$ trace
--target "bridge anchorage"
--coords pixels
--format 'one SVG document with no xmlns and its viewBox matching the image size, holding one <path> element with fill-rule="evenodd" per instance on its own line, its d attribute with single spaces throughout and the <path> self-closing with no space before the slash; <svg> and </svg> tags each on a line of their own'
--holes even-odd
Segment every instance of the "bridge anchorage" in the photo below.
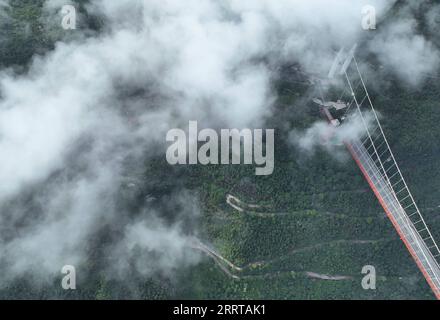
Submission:
<svg viewBox="0 0 440 320">
<path fill-rule="evenodd" d="M 440 250 L 429 229 L 418 207 L 397 163 L 379 120 L 379 117 L 374 107 L 355 57 L 356 45 L 346 55 L 342 48 L 336 58 L 327 77 L 331 78 L 340 77 L 344 84 L 344 91 L 336 101 L 327 101 L 324 97 L 322 86 L 325 80 L 321 81 L 319 88 L 321 97 L 312 100 L 320 106 L 322 115 L 334 126 L 336 130 L 346 122 L 357 121 L 361 132 L 350 138 L 344 138 L 343 143 L 349 151 L 403 242 L 437 298 L 440 300 Z"/>
</svg>

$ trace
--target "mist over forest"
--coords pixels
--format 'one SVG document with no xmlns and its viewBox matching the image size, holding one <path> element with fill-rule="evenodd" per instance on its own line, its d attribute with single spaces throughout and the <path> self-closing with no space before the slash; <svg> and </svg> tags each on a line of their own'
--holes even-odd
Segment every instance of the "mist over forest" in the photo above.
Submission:
<svg viewBox="0 0 440 320">
<path fill-rule="evenodd" d="M 141 0 L 76 0 L 0 0 L 0 274 L 0 299 L 40 298 L 95 299 L 372 299 L 433 298 L 429 288 L 355 164 L 343 147 L 321 145 L 328 128 L 312 99 L 318 95 L 316 83 L 326 76 L 339 49 L 358 46 L 356 55 L 393 150 L 435 237 L 439 238 L 440 142 L 439 116 L 440 86 L 440 5 L 436 1 L 386 0 L 355 1 L 295 0 Z M 176 127 L 187 131 L 189 121 L 197 121 L 201 128 L 275 129 L 275 158 L 273 174 L 257 176 L 253 165 L 170 165 L 166 160 L 167 132 Z M 377 291 L 364 291 L 360 285 L 362 265 L 375 265 L 379 276 Z M 77 290 L 64 290 L 60 285 L 63 265 L 76 266 Z M 371 31 L 362 29 L 362 7 L 372 5 L 377 13 L 377 28 Z M 70 5 L 76 10 L 76 29 L 63 29 L 63 6 Z M 350 280 L 322 281 L 309 277 L 310 273 L 343 276 Z M 359 124 L 340 132 L 339 139 L 356 134 Z"/>
</svg>

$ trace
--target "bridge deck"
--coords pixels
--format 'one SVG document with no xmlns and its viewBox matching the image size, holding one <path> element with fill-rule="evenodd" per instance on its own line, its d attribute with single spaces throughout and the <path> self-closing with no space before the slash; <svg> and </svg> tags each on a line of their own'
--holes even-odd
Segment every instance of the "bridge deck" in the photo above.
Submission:
<svg viewBox="0 0 440 320">
<path fill-rule="evenodd" d="M 346 145 L 374 192 L 404 243 L 428 282 L 437 298 L 440 299 L 440 269 L 436 260 L 423 237 L 400 203 L 396 193 L 381 173 L 380 169 L 373 160 L 360 140 L 356 139 L 346 143 Z"/>
</svg>

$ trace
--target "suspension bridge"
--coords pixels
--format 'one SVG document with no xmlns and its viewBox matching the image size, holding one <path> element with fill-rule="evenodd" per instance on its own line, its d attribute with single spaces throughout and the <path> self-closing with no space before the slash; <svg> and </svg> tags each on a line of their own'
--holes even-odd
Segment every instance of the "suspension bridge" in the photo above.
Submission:
<svg viewBox="0 0 440 320">
<path fill-rule="evenodd" d="M 400 237 L 406 247 L 431 288 L 436 298 L 440 300 L 440 250 L 425 221 L 404 178 L 386 137 L 377 113 L 374 107 L 359 66 L 355 56 L 356 45 L 344 56 L 343 48 L 338 54 L 329 73 L 329 78 L 341 77 L 344 89 L 337 102 L 327 102 L 324 98 L 324 93 L 320 86 L 321 100 L 315 99 L 321 106 L 322 113 L 333 126 L 337 127 L 356 122 L 361 124 L 360 133 L 352 137 L 344 138 L 343 142 L 352 156 Z"/>
</svg>

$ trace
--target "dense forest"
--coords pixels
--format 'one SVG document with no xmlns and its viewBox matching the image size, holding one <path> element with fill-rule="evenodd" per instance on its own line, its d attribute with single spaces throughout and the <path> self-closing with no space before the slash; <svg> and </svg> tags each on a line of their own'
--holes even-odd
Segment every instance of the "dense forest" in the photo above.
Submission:
<svg viewBox="0 0 440 320">
<path fill-rule="evenodd" d="M 273 83 L 277 98 L 271 118 L 267 119 L 267 126 L 276 129 L 275 170 L 271 176 L 255 176 L 251 166 L 192 166 L 170 169 L 164 157 L 149 161 L 144 169 L 145 185 L 132 193 L 122 193 L 122 201 L 134 202 L 148 194 L 157 199 L 168 197 L 176 187 L 175 182 L 199 196 L 202 212 L 199 223 L 199 239 L 231 263 L 233 267 L 221 260 L 202 255 L 201 262 L 195 266 L 182 269 L 172 278 L 157 276 L 149 278 L 134 273 L 124 280 L 108 279 L 101 268 L 107 258 L 101 254 L 98 240 L 95 248 L 90 248 L 90 263 L 80 268 L 87 276 L 79 279 L 78 290 L 66 292 L 59 287 L 59 277 L 50 284 L 38 286 L 25 279 L 21 279 L 0 290 L 0 298 L 139 299 L 164 299 L 168 298 L 203 299 L 384 299 L 434 298 L 429 288 L 357 167 L 343 147 L 339 151 L 348 155 L 344 161 L 337 160 L 321 147 L 312 155 L 304 155 L 289 139 L 289 131 L 306 128 L 320 119 L 319 109 L 307 97 L 313 97 L 315 87 L 288 65 Z M 382 114 L 384 129 L 407 181 L 435 237 L 440 239 L 440 203 L 438 195 L 440 188 L 440 116 L 438 112 L 440 97 L 440 80 L 431 77 L 422 87 L 415 89 L 404 86 L 390 74 L 382 72 L 387 85 L 380 92 L 372 87 L 372 96 L 378 111 Z M 43 1 L 12 0 L 9 10 L 11 18 L 0 22 L 0 63 L 3 68 L 26 69 L 32 58 L 53 49 L 56 41 L 68 41 L 71 36 L 45 23 L 41 8 Z M 361 286 L 363 265 L 375 265 L 378 277 L 377 290 L 363 290 Z M 100 20 L 83 14 L 81 22 L 89 32 L 99 32 Z M 244 203 L 254 204 L 239 211 L 226 202 L 229 194 Z M 344 277 L 340 280 L 330 281 L 310 277 L 307 272 Z M 76 1 L 80 8 L 87 1 Z M 364 57 L 374 63 L 374 57 Z"/>
</svg>

